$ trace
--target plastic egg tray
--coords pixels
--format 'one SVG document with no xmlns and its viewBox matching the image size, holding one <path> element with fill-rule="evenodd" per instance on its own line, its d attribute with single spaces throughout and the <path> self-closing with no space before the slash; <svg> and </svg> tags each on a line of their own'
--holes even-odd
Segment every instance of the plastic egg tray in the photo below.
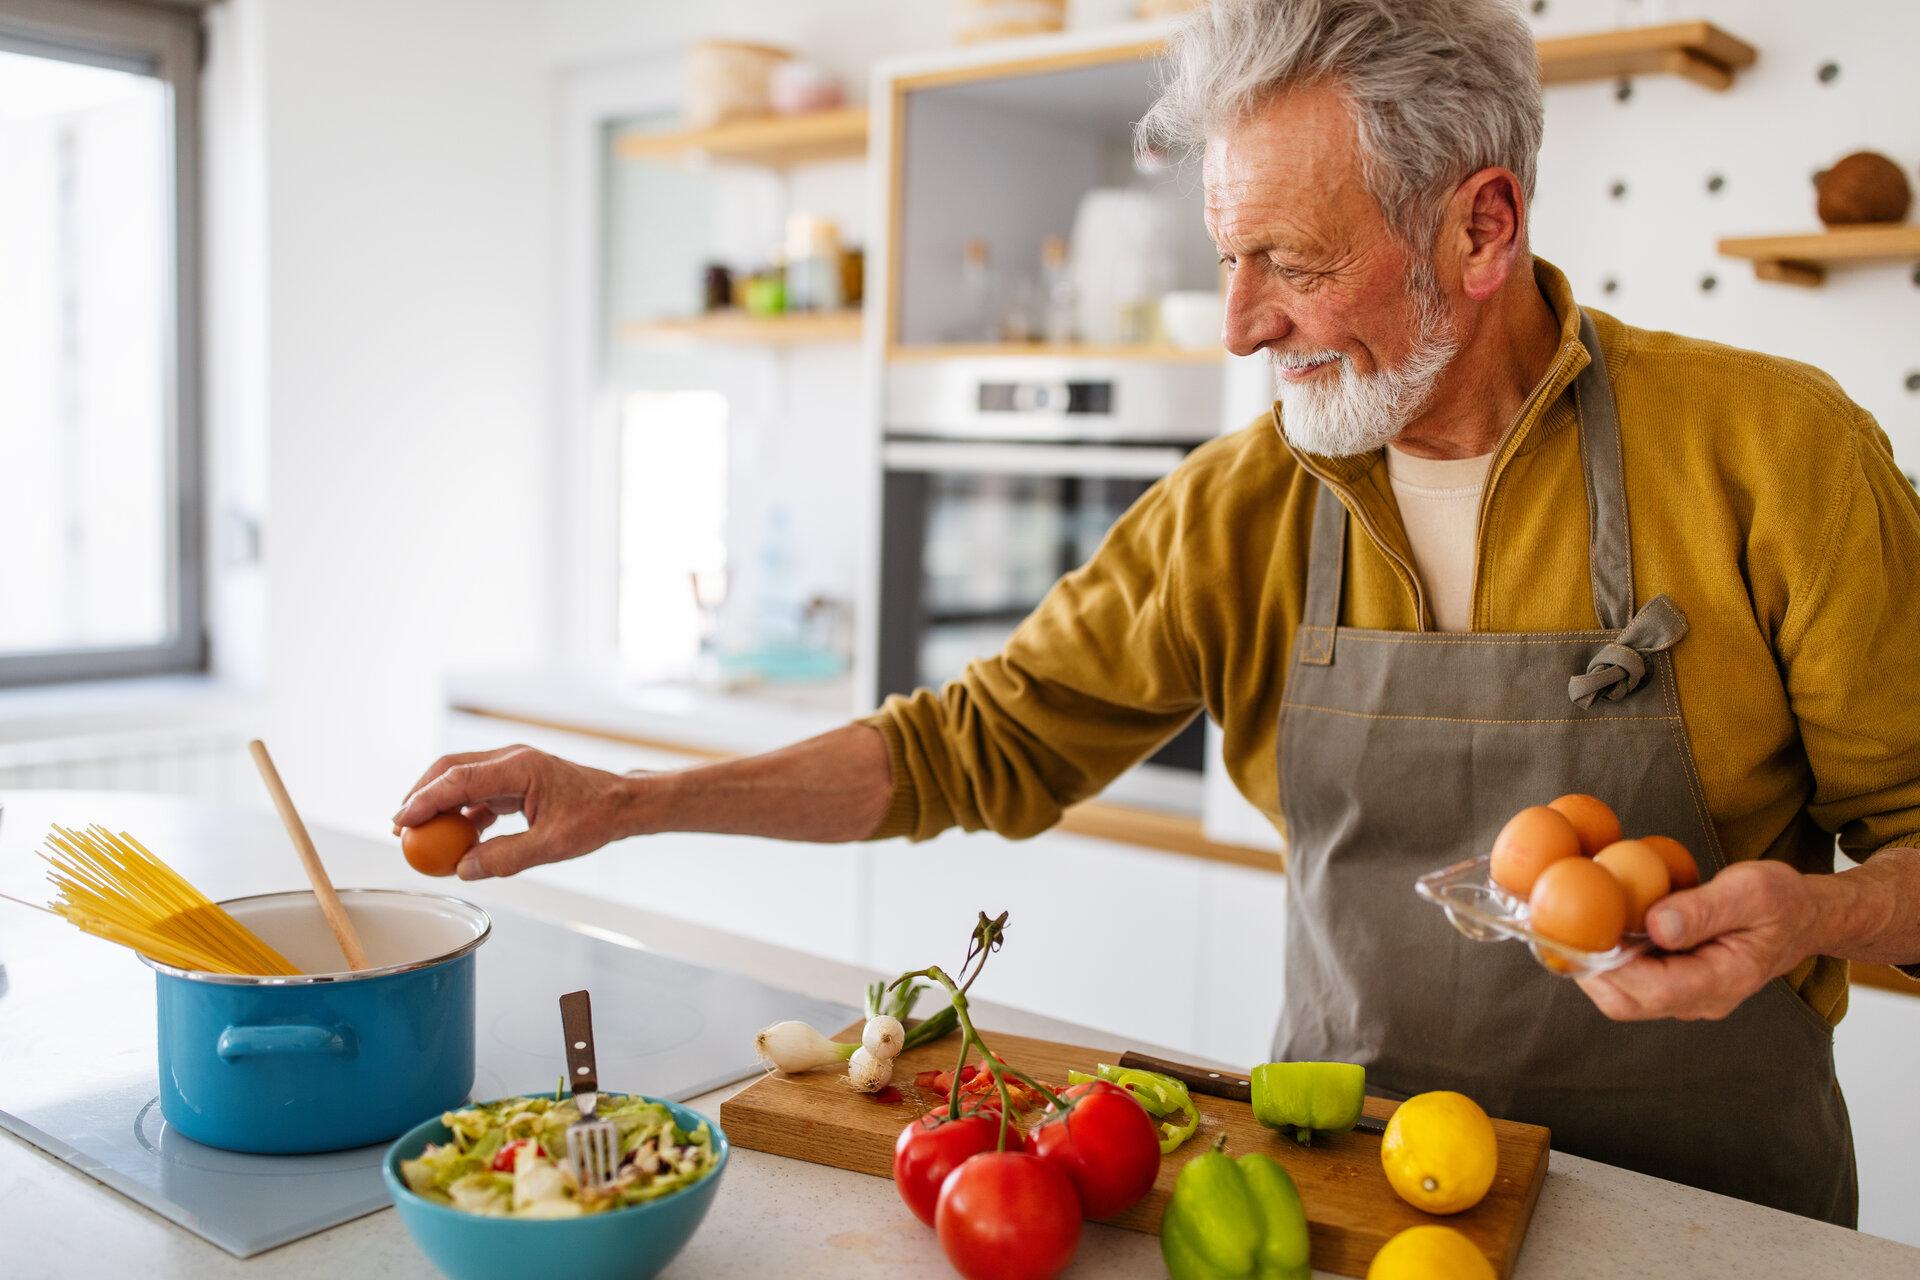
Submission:
<svg viewBox="0 0 1920 1280">
<path fill-rule="evenodd" d="M 1537 934 L 1530 928 L 1526 903 L 1495 885 L 1489 874 L 1491 857 L 1484 855 L 1422 875 L 1415 883 L 1416 894 L 1441 908 L 1460 934 L 1475 941 L 1524 941 L 1542 965 L 1551 971 L 1578 978 L 1608 972 L 1647 952 L 1651 945 L 1645 935 L 1628 934 L 1617 946 L 1605 951 L 1588 951 L 1570 947 Z"/>
</svg>

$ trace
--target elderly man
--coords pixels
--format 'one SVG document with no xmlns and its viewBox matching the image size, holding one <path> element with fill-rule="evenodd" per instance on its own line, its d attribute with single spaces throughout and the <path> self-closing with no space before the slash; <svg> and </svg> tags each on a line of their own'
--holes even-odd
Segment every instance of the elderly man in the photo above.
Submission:
<svg viewBox="0 0 1920 1280">
<path fill-rule="evenodd" d="M 404 825 L 448 809 L 527 812 L 530 830 L 479 844 L 461 874 L 502 875 L 638 833 L 696 829 L 822 841 L 932 835 L 954 825 L 1022 837 L 1044 829 L 1204 710 L 1222 727 L 1231 776 L 1289 839 L 1286 998 L 1275 1057 L 1359 1060 L 1385 1091 L 1462 1090 L 1497 1114 L 1549 1125 L 1560 1148 L 1844 1224 L 1855 1220 L 1851 1132 L 1832 1069 L 1831 1028 L 1845 1007 L 1848 961 L 1920 962 L 1920 592 L 1920 507 L 1876 424 L 1817 369 L 1627 324 L 1577 305 L 1563 275 L 1529 253 L 1527 221 L 1543 120 L 1530 31 L 1507 0 L 1216 0 L 1175 37 L 1168 88 L 1141 127 L 1151 142 L 1203 147 L 1206 221 L 1229 273 L 1224 343 L 1271 359 L 1279 403 L 1248 428 L 1202 448 L 1128 512 L 1090 563 L 1062 579 L 1001 652 L 943 689 L 893 699 L 872 719 L 762 758 L 622 779 L 519 748 L 436 763 L 396 817 Z M 1660 952 L 1579 984 L 1546 972 L 1520 947 L 1469 944 L 1409 891 L 1417 874 L 1477 854 L 1517 808 L 1575 790 L 1605 796 L 1632 832 L 1671 834 L 1696 852 L 1707 883 L 1667 898 L 1648 921 Z M 1835 839 L 1860 866 L 1834 874 Z"/>
</svg>

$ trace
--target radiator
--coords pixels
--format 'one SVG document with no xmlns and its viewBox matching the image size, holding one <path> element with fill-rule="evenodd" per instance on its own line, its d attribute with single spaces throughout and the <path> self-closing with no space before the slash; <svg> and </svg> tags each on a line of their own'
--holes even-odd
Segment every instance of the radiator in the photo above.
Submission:
<svg viewBox="0 0 1920 1280">
<path fill-rule="evenodd" d="M 240 795 L 242 786 L 257 788 L 246 751 L 246 736 L 232 729 L 149 730 L 0 743 L 0 789 L 105 789 L 155 792 L 229 801 Z"/>
</svg>

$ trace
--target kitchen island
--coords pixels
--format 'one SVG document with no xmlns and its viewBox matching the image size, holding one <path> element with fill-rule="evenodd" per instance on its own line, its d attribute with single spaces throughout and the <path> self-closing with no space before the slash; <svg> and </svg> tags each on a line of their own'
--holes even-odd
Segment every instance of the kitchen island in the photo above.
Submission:
<svg viewBox="0 0 1920 1280">
<path fill-rule="evenodd" d="M 1839 1276 L 1870 1280 L 1920 1276 L 1920 1250 L 1556 1152 L 1515 1275 L 1521 1280 L 1644 1280 Z M 377 1212 L 246 1260 L 232 1256 L 9 1134 L 0 1133 L 0 1232 L 12 1277 L 270 1277 L 281 1280 L 433 1276 L 393 1212 Z M 711 1215 L 666 1276 L 831 1276 L 836 1280 L 949 1274 L 932 1233 L 907 1214 L 889 1181 L 736 1149 Z M 298 874 L 269 814 L 226 810 L 170 799 L 109 793 L 17 792 L 1 796 L 0 861 L 8 890 L 16 892 L 47 821 L 97 821 L 136 831 L 157 850 L 199 849 L 178 863 L 220 896 L 296 886 Z M 847 1001 L 874 975 L 852 965 L 749 940 L 650 911 L 531 881 L 432 884 L 476 902 L 633 939 L 664 955 L 737 971 L 816 998 Z M 393 843 L 318 830 L 314 836 L 339 885 L 415 888 L 428 884 L 407 869 Z M 1157 1276 L 1163 1274 L 1155 1237 L 1090 1225 L 1068 1276 Z M 975 1000 L 974 1013 L 982 1026 L 1120 1051 L 1130 1046 L 1109 1034 Z M 736 1085 L 692 1099 L 692 1107 L 714 1118 Z M 204 875 L 208 850 L 225 853 L 218 879 Z"/>
</svg>

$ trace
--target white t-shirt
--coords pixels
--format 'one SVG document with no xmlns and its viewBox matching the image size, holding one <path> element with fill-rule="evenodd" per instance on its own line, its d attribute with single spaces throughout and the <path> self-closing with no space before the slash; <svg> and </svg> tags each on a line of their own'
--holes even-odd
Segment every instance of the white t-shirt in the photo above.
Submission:
<svg viewBox="0 0 1920 1280">
<path fill-rule="evenodd" d="M 1443 631 L 1470 631 L 1479 502 L 1492 459 L 1492 453 L 1471 458 L 1438 460 L 1413 456 L 1389 444 L 1386 449 L 1389 478 L 1437 629 Z"/>
</svg>

